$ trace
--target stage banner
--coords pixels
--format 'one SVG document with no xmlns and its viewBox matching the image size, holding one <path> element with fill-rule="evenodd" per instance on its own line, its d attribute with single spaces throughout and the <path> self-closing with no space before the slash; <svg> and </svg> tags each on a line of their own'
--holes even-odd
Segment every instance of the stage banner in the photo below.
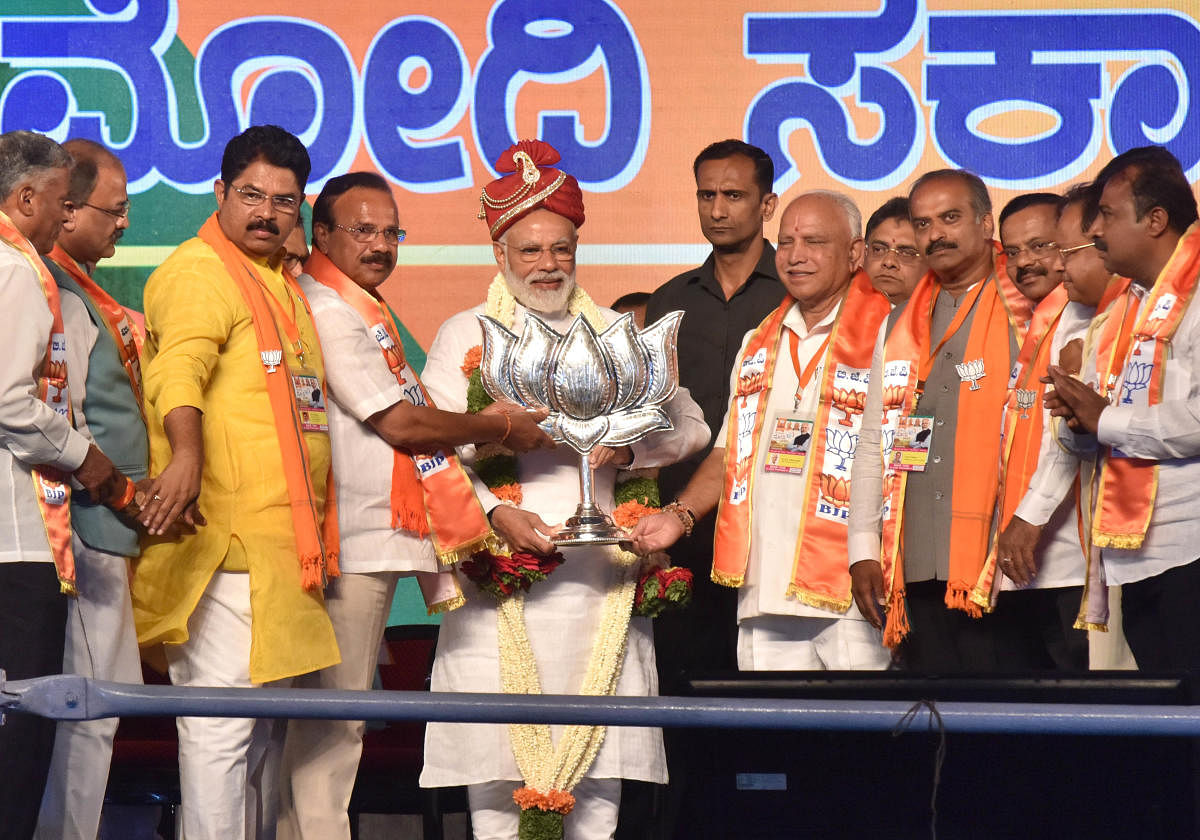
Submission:
<svg viewBox="0 0 1200 840">
<path fill-rule="evenodd" d="M 776 163 L 775 189 L 784 199 L 813 187 L 846 190 L 866 215 L 925 171 L 946 166 L 972 169 L 989 183 L 997 210 L 1017 192 L 1061 189 L 1090 177 L 1117 152 L 1151 143 L 1166 145 L 1195 180 L 1200 169 L 1200 8 L 1194 0 L 1002 0 L 743 0 L 393 0 L 6 0 L 0 7 L 0 130 L 33 129 L 62 140 L 79 135 L 104 143 L 122 158 L 130 179 L 133 224 L 104 272 L 125 304 L 137 307 L 146 275 L 214 209 L 212 187 L 226 140 L 252 123 L 276 123 L 301 136 L 313 158 L 310 200 L 328 178 L 355 169 L 375 169 L 392 183 L 408 238 L 400 247 L 401 267 L 383 289 L 409 329 L 426 347 L 445 316 L 480 301 L 494 268 L 477 196 L 500 152 L 519 138 L 539 136 L 556 146 L 585 191 L 587 221 L 581 232 L 579 279 L 604 304 L 626 291 L 650 290 L 707 254 L 696 219 L 692 159 L 709 142 L 734 136 L 765 148 Z"/>
</svg>

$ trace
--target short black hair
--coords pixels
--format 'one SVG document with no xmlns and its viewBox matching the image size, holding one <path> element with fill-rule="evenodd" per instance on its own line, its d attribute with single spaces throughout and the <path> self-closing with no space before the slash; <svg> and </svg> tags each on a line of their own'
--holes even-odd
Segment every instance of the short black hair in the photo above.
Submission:
<svg viewBox="0 0 1200 840">
<path fill-rule="evenodd" d="M 917 179 L 910 188 L 908 196 L 910 200 L 917 190 L 926 183 L 930 181 L 947 178 L 956 178 L 966 183 L 970 192 L 970 200 L 972 208 L 978 217 L 992 212 L 991 200 L 986 185 L 979 176 L 965 169 L 939 169 L 924 174 Z"/>
<path fill-rule="evenodd" d="M 698 177 L 698 171 L 702 163 L 712 160 L 722 160 L 738 155 L 746 157 L 753 163 L 755 171 L 754 179 L 763 197 L 773 192 L 774 172 L 774 165 L 769 155 L 760 148 L 736 139 L 728 139 L 715 142 L 704 148 L 694 160 L 693 169 L 694 177 Z"/>
<path fill-rule="evenodd" d="M 324 186 L 313 205 L 312 218 L 313 225 L 320 224 L 330 229 L 335 225 L 332 215 L 332 205 L 338 197 L 355 188 L 373 189 L 385 193 L 391 198 L 392 192 L 386 180 L 377 173 L 365 171 L 356 171 L 332 178 Z"/>
<path fill-rule="evenodd" d="M 622 295 L 613 302 L 610 308 L 616 310 L 622 307 L 635 307 L 647 304 L 651 296 L 648 292 L 635 291 Z"/>
<path fill-rule="evenodd" d="M 307 150 L 297 137 L 284 129 L 274 125 L 251 126 L 227 143 L 222 157 L 221 176 L 227 193 L 233 182 L 254 160 L 262 159 L 270 165 L 288 169 L 294 174 L 303 194 L 311 168 L 311 163 Z"/>
<path fill-rule="evenodd" d="M 1129 177 L 1136 216 L 1139 220 L 1154 207 L 1161 207 L 1166 211 L 1170 227 L 1181 234 L 1197 219 L 1197 202 L 1179 161 L 1166 149 L 1160 146 L 1142 146 L 1123 152 L 1102 168 L 1095 181 L 1096 195 L 1100 195 L 1109 181 L 1131 170 Z"/>
<path fill-rule="evenodd" d="M 1045 192 L 1020 194 L 1008 202 L 1001 212 L 998 221 L 998 226 L 1002 226 L 1005 220 L 1014 214 L 1031 207 L 1038 206 L 1049 206 L 1057 210 L 1061 202 L 1061 197 L 1057 194 Z"/>
<path fill-rule="evenodd" d="M 907 222 L 910 221 L 910 203 L 908 198 L 903 196 L 895 196 L 890 198 L 869 216 L 865 229 L 864 238 L 868 240 L 874 230 L 885 221 L 892 219 L 901 219 Z"/>
<path fill-rule="evenodd" d="M 1087 182 L 1071 186 L 1063 195 L 1060 201 L 1058 209 L 1058 217 L 1061 217 L 1066 208 L 1074 204 L 1079 204 L 1081 208 L 1081 233 L 1087 234 L 1098 214 L 1098 204 L 1099 192 L 1096 188 L 1095 182 Z"/>
</svg>

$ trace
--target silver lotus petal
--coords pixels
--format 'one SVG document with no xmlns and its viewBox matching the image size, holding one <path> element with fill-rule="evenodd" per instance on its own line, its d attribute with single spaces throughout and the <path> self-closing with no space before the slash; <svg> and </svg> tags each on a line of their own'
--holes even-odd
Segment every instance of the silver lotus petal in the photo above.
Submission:
<svg viewBox="0 0 1200 840">
<path fill-rule="evenodd" d="M 650 380 L 640 405 L 656 405 L 669 400 L 674 394 L 677 388 L 678 378 L 677 355 L 677 334 L 684 312 L 674 310 L 640 333 L 639 340 L 648 355 Z"/>
<path fill-rule="evenodd" d="M 666 412 L 656 406 L 625 411 L 609 416 L 609 430 L 600 443 L 606 446 L 615 447 L 635 442 L 651 432 L 672 429 L 673 425 Z"/>
<path fill-rule="evenodd" d="M 614 368 L 617 385 L 617 394 L 611 411 L 620 411 L 639 403 L 649 381 L 649 356 L 640 343 L 632 313 L 626 313 L 599 336 L 607 351 Z"/>
<path fill-rule="evenodd" d="M 585 454 L 589 452 L 605 437 L 610 425 L 610 417 L 602 416 L 586 419 L 576 419 L 561 413 L 556 419 L 553 437 L 558 441 L 564 442 L 581 454 Z"/>
<path fill-rule="evenodd" d="M 618 389 L 612 363 L 596 332 L 584 318 L 577 317 L 555 351 L 550 368 L 550 403 L 553 408 L 575 419 L 588 420 L 605 415 L 611 410 Z"/>
<path fill-rule="evenodd" d="M 477 315 L 481 328 L 483 337 L 480 369 L 481 379 L 487 393 L 495 400 L 504 400 L 515 403 L 521 403 L 520 398 L 512 384 L 511 367 L 513 352 L 519 338 L 495 320 L 485 315 Z"/>
<path fill-rule="evenodd" d="M 518 403 L 537 408 L 550 407 L 550 366 L 555 348 L 563 337 L 537 317 L 531 313 L 526 316 L 525 327 L 516 345 L 511 363 L 513 386 L 521 398 Z"/>
</svg>

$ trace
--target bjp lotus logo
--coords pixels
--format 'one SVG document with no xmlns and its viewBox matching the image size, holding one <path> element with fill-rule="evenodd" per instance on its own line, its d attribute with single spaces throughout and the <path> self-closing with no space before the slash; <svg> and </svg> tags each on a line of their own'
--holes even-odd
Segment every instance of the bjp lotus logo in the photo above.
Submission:
<svg viewBox="0 0 1200 840">
<path fill-rule="evenodd" d="M 673 396 L 677 385 L 676 336 L 683 313 L 674 311 L 643 331 L 637 331 L 631 314 L 624 315 L 599 335 L 583 316 L 578 315 L 564 336 L 530 313 L 519 337 L 488 316 L 479 316 L 484 338 L 480 374 L 490 396 L 534 408 L 546 408 L 551 412 L 542 427 L 557 441 L 566 443 L 582 454 L 598 445 L 619 446 L 631 443 L 654 431 L 673 427 L 661 405 Z"/>
<path fill-rule="evenodd" d="M 848 507 L 850 497 L 849 480 L 823 473 L 820 476 L 820 490 L 822 498 L 830 504 L 838 508 Z"/>
<path fill-rule="evenodd" d="M 902 408 L 903 403 L 905 387 L 901 385 L 888 385 L 883 388 L 883 407 L 885 411 Z"/>
<path fill-rule="evenodd" d="M 826 430 L 826 441 L 828 453 L 840 457 L 840 461 L 836 468 L 840 471 L 844 471 L 847 467 L 847 462 L 853 458 L 858 443 L 859 435 L 846 431 L 831 428 Z"/>
<path fill-rule="evenodd" d="M 852 426 L 854 416 L 862 414 L 864 409 L 866 397 L 865 392 L 834 387 L 832 394 L 832 409 L 842 411 L 845 416 L 838 421 L 841 426 Z"/>
</svg>

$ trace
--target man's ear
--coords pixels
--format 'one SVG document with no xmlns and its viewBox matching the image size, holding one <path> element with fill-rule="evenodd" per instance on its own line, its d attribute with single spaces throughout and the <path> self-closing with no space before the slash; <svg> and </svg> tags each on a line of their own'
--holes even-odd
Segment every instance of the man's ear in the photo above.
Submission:
<svg viewBox="0 0 1200 840">
<path fill-rule="evenodd" d="M 327 245 L 329 236 L 331 235 L 331 229 L 323 223 L 319 222 L 314 222 L 312 226 L 312 241 L 313 247 L 325 254 L 328 253 Z"/>
<path fill-rule="evenodd" d="M 1158 237 L 1164 234 L 1170 228 L 1169 219 L 1169 215 L 1165 208 L 1158 206 L 1154 206 L 1147 211 L 1143 218 L 1143 222 L 1147 234 L 1153 237 Z"/>
<path fill-rule="evenodd" d="M 227 190 L 224 183 L 220 178 L 214 181 L 213 188 L 218 210 L 219 212 L 227 195 Z"/>
<path fill-rule="evenodd" d="M 497 265 L 501 272 L 506 271 L 506 252 L 505 245 L 498 241 L 492 241 L 494 257 Z"/>
<path fill-rule="evenodd" d="M 865 252 L 865 241 L 861 238 L 857 238 L 851 243 L 850 250 L 850 255 L 851 269 L 852 273 L 856 272 L 863 267 Z"/>
<path fill-rule="evenodd" d="M 777 208 L 778 202 L 778 195 L 774 193 L 769 193 L 763 200 L 763 210 L 762 221 L 765 223 L 771 220 Z"/>
<path fill-rule="evenodd" d="M 984 227 L 986 238 L 990 239 L 994 238 L 995 232 L 994 220 L 992 213 L 988 212 L 988 213 L 983 214 L 981 221 Z"/>
</svg>

